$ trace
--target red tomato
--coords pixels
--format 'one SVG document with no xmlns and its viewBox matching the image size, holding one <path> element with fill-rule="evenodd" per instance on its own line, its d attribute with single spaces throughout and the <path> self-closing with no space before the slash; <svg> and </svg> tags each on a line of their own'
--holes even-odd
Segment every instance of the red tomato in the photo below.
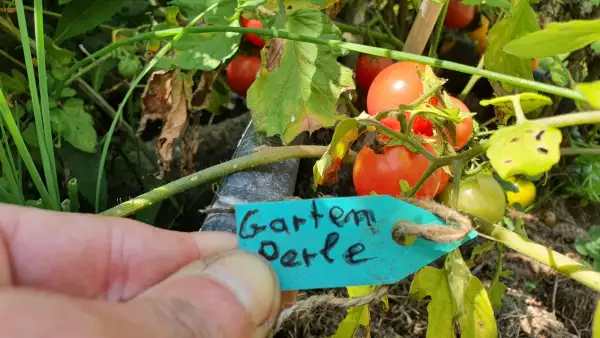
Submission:
<svg viewBox="0 0 600 338">
<path fill-rule="evenodd" d="M 228 84 L 233 91 L 239 95 L 246 97 L 247 91 L 254 81 L 258 72 L 260 71 L 261 65 L 261 58 L 256 56 L 239 55 L 232 60 L 228 65 L 226 74 Z"/>
<path fill-rule="evenodd" d="M 449 0 L 448 10 L 444 21 L 444 25 L 446 28 L 457 29 L 462 29 L 468 26 L 473 20 L 475 16 L 476 12 L 476 8 L 473 6 L 465 5 L 461 3 L 461 0 Z"/>
<path fill-rule="evenodd" d="M 358 85 L 365 89 L 368 89 L 375 78 L 382 70 L 391 65 L 394 61 L 391 59 L 383 57 L 375 56 L 367 54 L 362 54 L 359 58 L 357 63 L 356 70 L 356 81 Z"/>
<path fill-rule="evenodd" d="M 416 63 L 403 61 L 392 64 L 381 71 L 374 79 L 369 89 L 367 96 L 367 110 L 370 115 L 373 116 L 382 111 L 396 108 L 402 104 L 409 104 L 420 98 L 423 93 L 423 87 L 417 71 L 417 67 L 421 72 L 425 72 L 425 65 Z"/>
<path fill-rule="evenodd" d="M 359 153 L 355 162 L 353 170 L 353 180 L 356 191 L 359 196 L 369 195 L 374 192 L 380 195 L 384 195 L 399 196 L 401 192 L 400 184 L 400 180 L 405 180 L 410 186 L 414 186 L 418 181 L 427 168 L 429 164 L 428 160 L 421 154 L 416 154 L 407 149 L 405 146 L 399 146 L 385 147 L 382 154 L 377 154 L 374 150 L 367 146 L 363 147 Z M 432 176 L 428 178 L 424 184 L 413 197 L 432 199 L 437 192 L 441 178 L 439 169 Z M 424 144 L 427 150 L 433 153 L 433 150 L 430 145 Z"/>
<path fill-rule="evenodd" d="M 259 20 L 247 19 L 240 15 L 240 19 L 242 27 L 249 28 L 262 28 L 263 26 L 261 21 Z M 265 46 L 265 41 L 258 36 L 259 35 L 253 34 L 248 33 L 243 36 L 252 44 L 261 48 Z"/>
</svg>

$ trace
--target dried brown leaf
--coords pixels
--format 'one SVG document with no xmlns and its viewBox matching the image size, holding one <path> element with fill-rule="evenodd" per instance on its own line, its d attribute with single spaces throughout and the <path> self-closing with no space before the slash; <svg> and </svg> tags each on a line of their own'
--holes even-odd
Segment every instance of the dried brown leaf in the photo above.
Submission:
<svg viewBox="0 0 600 338">
<path fill-rule="evenodd" d="M 285 41 L 284 39 L 276 38 L 272 38 L 269 43 L 265 50 L 267 70 L 270 72 L 274 70 L 279 67 L 280 62 L 283 52 Z"/>
<path fill-rule="evenodd" d="M 159 178 L 164 177 L 165 173 L 169 171 L 173 158 L 173 150 L 175 141 L 182 135 L 187 124 L 188 112 L 188 100 L 191 90 L 188 84 L 181 77 L 179 69 L 174 71 L 159 71 L 152 74 L 142 97 L 142 114 L 140 124 L 140 130 L 143 130 L 148 120 L 160 120 L 164 122 L 161 133 L 157 141 L 156 148 L 160 166 Z"/>
<path fill-rule="evenodd" d="M 192 96 L 192 106 L 195 112 L 197 111 L 205 109 L 209 106 L 211 98 L 213 85 L 218 77 L 218 71 L 207 71 L 202 73 L 200 81 L 194 92 Z"/>
</svg>

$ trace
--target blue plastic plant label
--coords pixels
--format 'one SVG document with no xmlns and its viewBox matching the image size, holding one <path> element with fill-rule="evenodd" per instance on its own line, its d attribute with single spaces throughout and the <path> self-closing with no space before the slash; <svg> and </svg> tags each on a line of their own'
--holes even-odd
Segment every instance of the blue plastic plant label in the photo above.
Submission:
<svg viewBox="0 0 600 338">
<path fill-rule="evenodd" d="M 301 290 L 350 286 L 392 284 L 403 279 L 476 236 L 473 230 L 462 242 L 438 243 L 420 238 L 410 245 L 404 246 L 397 243 L 392 239 L 392 225 L 400 220 L 425 225 L 437 224 L 447 226 L 443 220 L 430 212 L 390 196 L 366 196 L 358 197 L 330 198 L 242 204 L 235 206 L 238 241 L 241 248 L 260 254 L 271 263 L 279 277 L 282 290 Z"/>
</svg>

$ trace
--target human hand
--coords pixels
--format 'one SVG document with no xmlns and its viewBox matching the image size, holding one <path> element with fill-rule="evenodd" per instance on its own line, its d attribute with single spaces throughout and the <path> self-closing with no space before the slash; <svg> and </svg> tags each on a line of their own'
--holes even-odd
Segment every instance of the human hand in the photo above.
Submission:
<svg viewBox="0 0 600 338">
<path fill-rule="evenodd" d="M 264 337 L 271 328 L 281 308 L 281 294 L 276 276 L 269 264 L 260 256 L 239 250 L 234 234 L 213 232 L 199 233 L 181 233 L 158 229 L 132 220 L 81 214 L 68 214 L 0 204 L 0 337 L 85 337 L 92 338 L 145 337 Z M 284 294 L 284 298 L 295 300 L 295 294 Z"/>
</svg>

